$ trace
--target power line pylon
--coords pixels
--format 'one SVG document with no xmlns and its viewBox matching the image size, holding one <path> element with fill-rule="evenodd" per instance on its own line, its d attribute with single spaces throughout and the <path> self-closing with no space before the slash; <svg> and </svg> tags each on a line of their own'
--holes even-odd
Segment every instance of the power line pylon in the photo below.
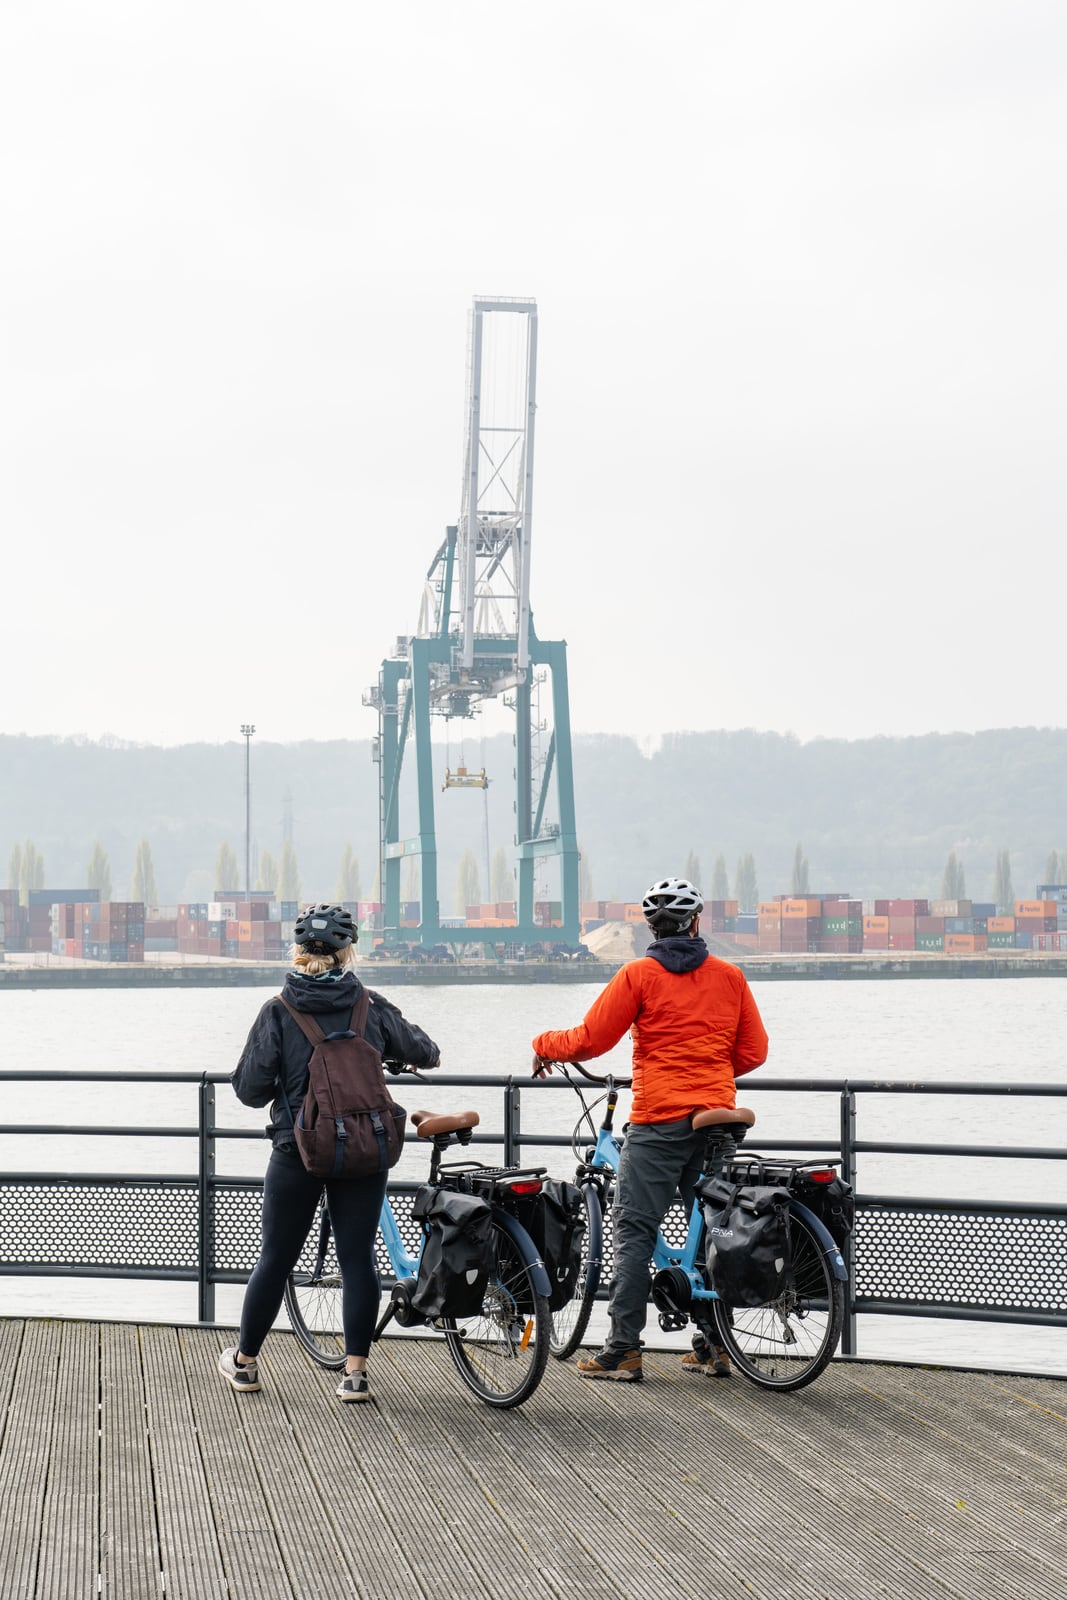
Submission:
<svg viewBox="0 0 1067 1600">
<path fill-rule="evenodd" d="M 578 863 L 565 643 L 537 638 L 529 603 L 538 314 L 534 299 L 477 297 L 469 318 L 466 439 L 460 518 L 447 532 L 430 566 L 416 635 L 398 639 L 394 655 L 382 662 L 378 683 L 363 699 L 378 709 L 379 731 L 373 758 L 379 762 L 381 880 L 386 944 L 400 941 L 400 861 L 416 855 L 420 866 L 420 916 L 417 936 L 420 943 L 577 942 L 579 936 Z M 517 922 L 513 929 L 442 928 L 440 919 L 430 718 L 471 718 L 485 702 L 499 698 L 514 711 L 516 764 L 515 845 L 518 868 Z M 535 922 L 534 863 L 558 862 L 561 925 L 552 929 Z M 400 776 L 409 738 L 415 750 L 418 832 L 403 837 L 400 813 Z M 535 719 L 532 691 L 551 676 L 551 726 Z"/>
</svg>

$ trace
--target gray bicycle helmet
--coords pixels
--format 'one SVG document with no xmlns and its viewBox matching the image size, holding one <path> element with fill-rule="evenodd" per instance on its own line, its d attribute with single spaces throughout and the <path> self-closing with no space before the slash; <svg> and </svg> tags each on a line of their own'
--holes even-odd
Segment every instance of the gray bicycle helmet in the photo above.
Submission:
<svg viewBox="0 0 1067 1600">
<path fill-rule="evenodd" d="M 651 886 L 642 901 L 642 909 L 645 919 L 654 932 L 667 936 L 684 932 L 703 909 L 704 903 L 700 890 L 685 878 L 672 877 L 660 880 Z"/>
<path fill-rule="evenodd" d="M 350 912 L 338 904 L 319 903 L 305 908 L 297 919 L 294 926 L 294 941 L 315 954 L 326 954 L 338 952 L 354 942 L 358 937 L 358 931 Z"/>
</svg>

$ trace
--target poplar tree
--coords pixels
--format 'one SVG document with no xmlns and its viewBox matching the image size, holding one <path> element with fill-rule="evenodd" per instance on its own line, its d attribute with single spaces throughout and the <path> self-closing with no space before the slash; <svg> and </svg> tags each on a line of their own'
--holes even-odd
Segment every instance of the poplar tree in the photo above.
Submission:
<svg viewBox="0 0 1067 1600">
<path fill-rule="evenodd" d="M 966 899 L 965 873 L 962 862 L 957 857 L 954 850 L 949 852 L 942 880 L 941 898 L 951 900 Z"/>
<path fill-rule="evenodd" d="M 716 858 L 713 867 L 710 896 L 711 900 L 724 901 L 729 898 L 729 887 L 726 863 L 724 855 L 720 853 Z"/>
<path fill-rule="evenodd" d="M 1064 880 L 1062 875 L 1067 869 L 1067 860 L 1061 866 L 1061 860 L 1056 850 L 1052 850 L 1047 859 L 1043 883 L 1050 885 L 1060 885 Z"/>
<path fill-rule="evenodd" d="M 359 863 L 353 852 L 352 845 L 347 843 L 342 853 L 334 899 L 339 903 L 358 902 L 362 896 Z"/>
<path fill-rule="evenodd" d="M 157 904 L 157 893 L 150 847 L 146 837 L 142 837 L 137 846 L 131 883 L 130 897 L 131 901 L 153 906 Z"/>
<path fill-rule="evenodd" d="M 278 865 L 269 851 L 263 851 L 260 856 L 256 882 L 256 890 L 268 891 L 273 895 L 276 889 L 278 876 Z"/>
<path fill-rule="evenodd" d="M 21 847 L 18 858 L 19 880 L 17 885 L 11 885 L 19 890 L 20 903 L 24 906 L 28 905 L 30 892 L 44 887 L 45 864 L 43 856 L 39 855 L 32 841 L 28 840 Z"/>
<path fill-rule="evenodd" d="M 690 849 L 687 857 L 684 875 L 686 879 L 695 886 L 699 888 L 701 873 L 699 856 Z"/>
<path fill-rule="evenodd" d="M 481 888 L 477 860 L 473 851 L 469 848 L 464 851 L 459 864 L 456 895 L 456 915 L 465 915 L 467 906 L 479 904 L 481 900 Z"/>
<path fill-rule="evenodd" d="M 513 877 L 506 850 L 501 845 L 494 853 L 492 865 L 492 899 L 499 902 L 511 902 L 515 897 Z"/>
<path fill-rule="evenodd" d="M 110 902 L 112 898 L 112 883 L 108 856 L 98 840 L 94 845 L 92 854 L 87 871 L 87 886 L 98 891 L 100 902 Z"/>
<path fill-rule="evenodd" d="M 1010 852 L 1006 849 L 998 852 L 996 863 L 994 893 L 998 914 L 1010 914 L 1014 906 L 1014 898 L 1010 861 Z"/>
<path fill-rule="evenodd" d="M 754 858 L 751 853 L 746 853 L 739 859 L 736 872 L 734 897 L 738 902 L 739 912 L 750 915 L 756 911 L 759 897 Z"/>
<path fill-rule="evenodd" d="M 592 878 L 588 858 L 584 850 L 579 849 L 579 901 L 585 903 L 594 899 Z"/>
<path fill-rule="evenodd" d="M 224 841 L 220 846 L 216 857 L 214 877 L 214 887 L 216 892 L 228 895 L 237 893 L 243 886 L 239 866 L 234 852 L 229 843 Z"/>
<path fill-rule="evenodd" d="M 8 889 L 14 891 L 20 891 L 21 887 L 22 861 L 22 844 L 16 843 L 12 848 L 9 859 L 8 870 Z"/>
<path fill-rule="evenodd" d="M 808 862 L 803 853 L 802 843 L 798 842 L 795 850 L 792 875 L 792 884 L 791 888 L 793 896 L 806 896 L 809 892 L 809 879 Z"/>
<path fill-rule="evenodd" d="M 289 902 L 299 902 L 301 898 L 299 875 L 296 856 L 291 844 L 287 839 L 282 846 L 278 863 L 278 877 L 276 895 L 279 900 Z"/>
</svg>

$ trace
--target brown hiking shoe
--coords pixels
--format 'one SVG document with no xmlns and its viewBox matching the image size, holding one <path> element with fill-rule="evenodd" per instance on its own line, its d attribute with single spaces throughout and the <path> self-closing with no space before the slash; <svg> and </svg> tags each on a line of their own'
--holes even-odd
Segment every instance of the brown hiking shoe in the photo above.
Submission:
<svg viewBox="0 0 1067 1600">
<path fill-rule="evenodd" d="M 595 1356 L 580 1359 L 576 1365 L 579 1375 L 592 1379 L 604 1379 L 626 1382 L 641 1382 L 643 1377 L 641 1352 L 635 1349 L 621 1354 L 603 1350 Z"/>
<path fill-rule="evenodd" d="M 701 1344 L 684 1355 L 681 1363 L 683 1371 L 692 1374 L 722 1377 L 730 1376 L 732 1370 L 728 1355 L 721 1346 Z"/>
</svg>

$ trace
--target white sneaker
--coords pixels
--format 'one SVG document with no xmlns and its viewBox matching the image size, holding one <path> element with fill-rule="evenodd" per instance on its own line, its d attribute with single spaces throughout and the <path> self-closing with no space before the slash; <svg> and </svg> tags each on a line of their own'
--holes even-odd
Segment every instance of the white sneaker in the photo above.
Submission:
<svg viewBox="0 0 1067 1600">
<path fill-rule="evenodd" d="M 223 1350 L 218 1359 L 218 1370 L 237 1391 L 254 1392 L 261 1390 L 256 1360 L 246 1364 L 237 1363 L 237 1347 L 230 1347 Z"/>
</svg>

